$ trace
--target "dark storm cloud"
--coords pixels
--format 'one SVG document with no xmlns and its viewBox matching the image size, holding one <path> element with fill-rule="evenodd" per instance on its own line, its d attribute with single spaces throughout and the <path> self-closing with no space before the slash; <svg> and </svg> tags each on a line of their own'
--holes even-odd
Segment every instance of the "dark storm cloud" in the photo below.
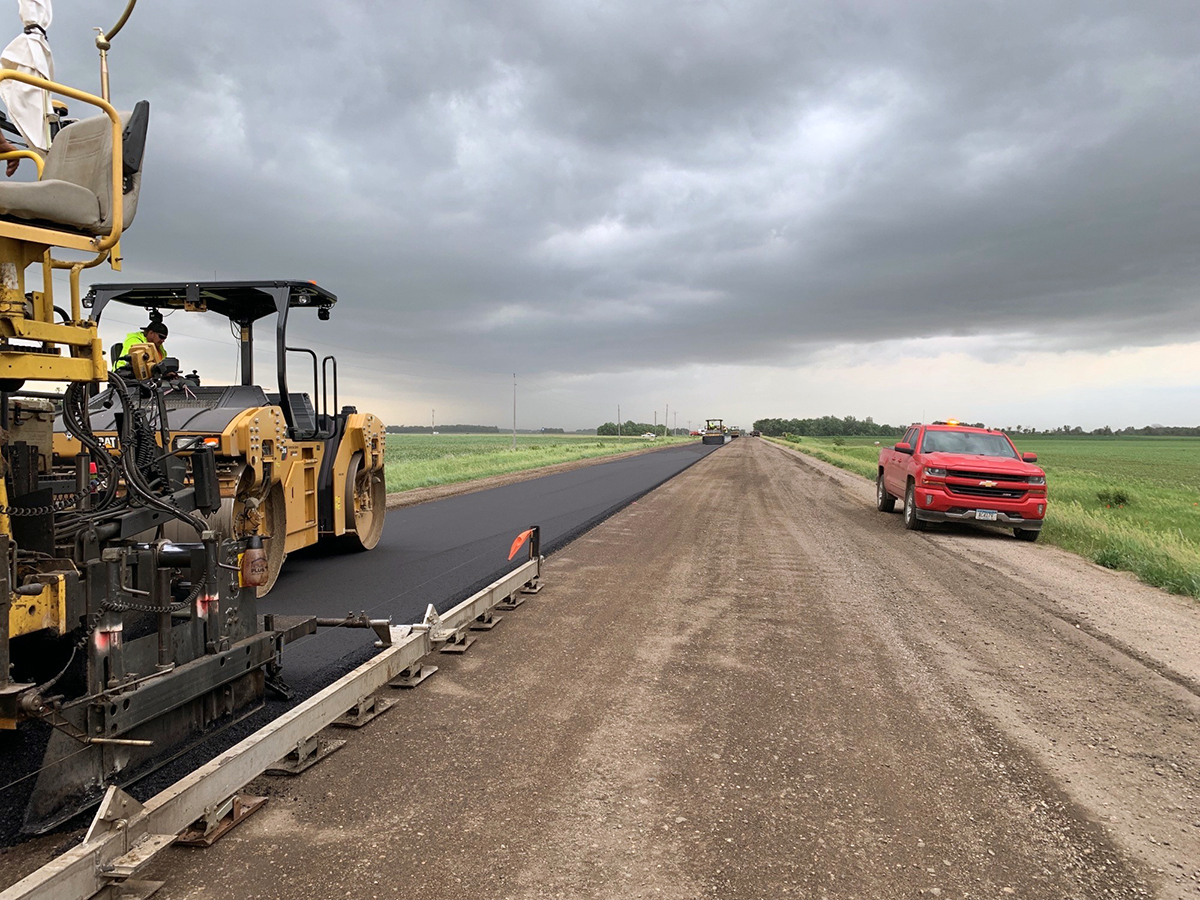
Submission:
<svg viewBox="0 0 1200 900">
<path fill-rule="evenodd" d="M 520 353 L 524 370 L 588 373 L 712 357 L 788 363 L 827 343 L 938 335 L 1028 334 L 1031 346 L 1103 348 L 1200 334 L 1197 189 L 1200 130 L 1192 105 L 1200 75 L 1196 8 L 1190 3 L 876 3 L 451 3 L 144 3 L 113 50 L 114 90 L 121 99 L 151 98 L 154 126 L 141 209 L 126 244 L 127 277 L 313 277 L 344 299 L 328 340 L 411 361 L 506 372 Z M 94 82 L 88 28 L 113 18 L 109 3 L 58 5 L 52 36 L 60 77 Z"/>
</svg>

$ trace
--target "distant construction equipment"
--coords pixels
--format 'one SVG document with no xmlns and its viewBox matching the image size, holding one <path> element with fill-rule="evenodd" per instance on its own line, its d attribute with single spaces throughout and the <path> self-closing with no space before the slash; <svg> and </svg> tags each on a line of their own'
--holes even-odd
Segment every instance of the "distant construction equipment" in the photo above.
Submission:
<svg viewBox="0 0 1200 900">
<path fill-rule="evenodd" d="M 723 420 L 719 418 L 706 419 L 705 428 L 702 434 L 702 444 L 724 444 L 729 438 L 727 430 L 723 424 Z"/>
</svg>

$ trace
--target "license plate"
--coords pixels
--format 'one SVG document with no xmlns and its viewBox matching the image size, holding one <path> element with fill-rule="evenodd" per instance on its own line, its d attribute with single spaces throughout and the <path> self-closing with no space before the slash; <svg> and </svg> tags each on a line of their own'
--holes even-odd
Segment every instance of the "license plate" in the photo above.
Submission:
<svg viewBox="0 0 1200 900">
<path fill-rule="evenodd" d="M 996 521 L 998 513 L 993 510 L 976 510 L 975 516 L 976 520 L 985 521 Z"/>
</svg>

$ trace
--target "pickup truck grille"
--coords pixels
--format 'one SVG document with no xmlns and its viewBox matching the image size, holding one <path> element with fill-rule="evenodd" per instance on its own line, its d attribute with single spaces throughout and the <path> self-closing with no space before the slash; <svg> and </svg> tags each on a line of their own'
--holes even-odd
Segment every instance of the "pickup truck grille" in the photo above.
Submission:
<svg viewBox="0 0 1200 900">
<path fill-rule="evenodd" d="M 967 485 L 947 483 L 946 487 L 949 492 L 954 494 L 1011 500 L 1019 500 L 1025 497 L 1027 491 L 1019 488 L 987 487 L 976 485 Z"/>
<path fill-rule="evenodd" d="M 950 469 L 947 477 L 969 479 L 978 481 L 987 480 L 1000 482 L 1019 483 L 1028 483 L 1029 476 Z"/>
</svg>

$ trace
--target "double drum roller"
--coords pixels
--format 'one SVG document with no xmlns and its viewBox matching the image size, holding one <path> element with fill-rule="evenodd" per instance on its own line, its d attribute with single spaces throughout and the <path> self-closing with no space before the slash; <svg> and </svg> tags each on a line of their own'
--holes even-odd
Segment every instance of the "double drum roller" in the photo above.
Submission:
<svg viewBox="0 0 1200 900">
<path fill-rule="evenodd" d="M 153 430 L 171 437 L 170 455 L 183 459 L 202 448 L 214 451 L 222 504 L 205 519 L 221 536 L 239 539 L 260 535 L 268 558 L 267 582 L 257 588 L 260 598 L 274 585 L 288 553 L 326 539 L 339 539 L 354 549 L 370 550 L 380 541 L 386 510 L 383 422 L 350 406 L 338 407 L 337 364 L 332 355 L 320 360 L 312 350 L 287 345 L 289 311 L 315 308 L 318 320 L 327 320 L 337 297 L 312 282 L 264 281 L 94 285 L 83 302 L 97 323 L 110 302 L 146 309 L 152 320 L 174 314 L 213 313 L 229 318 L 240 345 L 240 385 L 203 386 L 197 373 L 180 378 L 179 387 L 164 394 L 161 409 L 148 403 L 146 416 Z M 257 320 L 276 316 L 276 390 L 268 392 L 254 381 L 253 336 Z M 118 429 L 106 394 L 101 394 L 91 402 L 92 429 L 101 439 Z M 312 392 L 290 390 L 288 360 L 298 355 L 307 362 L 305 379 Z M 64 430 L 55 435 L 55 457 L 63 461 L 75 457 L 79 444 Z M 162 526 L 164 538 L 187 540 L 193 532 L 186 523 L 176 521 Z M 158 364 L 163 370 L 179 369 L 169 356 Z M 111 361 L 117 372 L 128 371 L 119 355 Z"/>
</svg>

